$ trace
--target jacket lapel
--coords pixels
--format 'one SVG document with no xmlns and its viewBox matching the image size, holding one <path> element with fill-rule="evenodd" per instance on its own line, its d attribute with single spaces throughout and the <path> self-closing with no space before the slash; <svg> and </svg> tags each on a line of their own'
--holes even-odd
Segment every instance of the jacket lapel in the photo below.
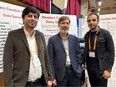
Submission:
<svg viewBox="0 0 116 87">
<path fill-rule="evenodd" d="M 38 56 L 41 62 L 42 62 L 42 58 L 43 60 L 42 56 L 43 52 L 42 50 L 44 50 L 44 45 L 43 40 L 41 34 L 40 34 L 36 31 L 35 30 L 36 34 L 35 32 L 35 37 L 38 49 Z M 37 33 L 38 33 L 38 34 L 37 35 Z"/>
<path fill-rule="evenodd" d="M 26 46 L 28 50 L 29 51 L 29 47 L 25 34 L 23 30 L 23 28 L 19 30 L 20 32 L 21 37 Z M 29 52 L 29 53 L 30 53 L 31 52 Z"/>
<path fill-rule="evenodd" d="M 70 53 L 70 51 L 73 46 L 71 45 L 74 45 L 72 40 L 69 34 L 68 39 L 69 53 Z"/>
<path fill-rule="evenodd" d="M 59 43 L 64 51 L 65 52 L 64 46 L 61 38 L 59 32 L 57 35 L 57 39 Z"/>
<path fill-rule="evenodd" d="M 36 31 L 34 32 L 36 32 L 35 37 L 38 49 L 38 56 L 39 54 L 41 49 L 39 48 L 42 46 L 40 46 L 42 42 L 41 41 L 40 35 L 39 37 Z"/>
</svg>

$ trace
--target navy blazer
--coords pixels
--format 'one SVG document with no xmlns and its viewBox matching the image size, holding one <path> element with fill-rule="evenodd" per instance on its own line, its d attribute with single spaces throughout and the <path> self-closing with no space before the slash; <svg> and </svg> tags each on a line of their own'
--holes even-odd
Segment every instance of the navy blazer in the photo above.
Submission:
<svg viewBox="0 0 116 87">
<path fill-rule="evenodd" d="M 52 68 L 54 76 L 55 79 L 59 81 L 60 81 L 64 78 L 66 63 L 66 55 L 65 51 L 64 46 L 59 33 L 55 35 L 50 38 L 49 37 L 48 44 L 48 51 L 50 59 L 52 64 Z M 81 64 L 82 64 L 81 51 L 78 39 L 76 36 L 72 35 L 69 34 L 68 38 L 69 52 L 70 59 L 72 67 L 75 73 L 78 77 L 81 77 L 82 73 L 82 69 Z"/>
</svg>

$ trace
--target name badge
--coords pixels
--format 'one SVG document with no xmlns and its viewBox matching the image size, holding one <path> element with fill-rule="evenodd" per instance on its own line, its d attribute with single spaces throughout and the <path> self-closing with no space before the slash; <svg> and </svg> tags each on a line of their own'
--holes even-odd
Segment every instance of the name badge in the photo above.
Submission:
<svg viewBox="0 0 116 87">
<path fill-rule="evenodd" d="M 95 52 L 93 51 L 89 51 L 89 57 L 95 58 Z"/>
</svg>

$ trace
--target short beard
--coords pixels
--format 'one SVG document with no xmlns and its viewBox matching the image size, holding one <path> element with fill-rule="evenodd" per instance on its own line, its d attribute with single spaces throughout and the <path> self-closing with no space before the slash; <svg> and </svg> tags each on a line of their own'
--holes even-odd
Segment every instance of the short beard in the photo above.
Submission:
<svg viewBox="0 0 116 87">
<path fill-rule="evenodd" d="M 62 33 L 68 33 L 68 30 L 61 30 Z"/>
<path fill-rule="evenodd" d="M 96 30 L 97 26 L 94 27 L 96 28 L 91 28 L 92 31 Z"/>
</svg>

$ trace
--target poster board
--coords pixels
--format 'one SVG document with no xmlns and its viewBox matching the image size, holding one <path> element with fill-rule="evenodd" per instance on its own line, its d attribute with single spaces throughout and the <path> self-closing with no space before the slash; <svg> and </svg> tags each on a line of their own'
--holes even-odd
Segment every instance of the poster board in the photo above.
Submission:
<svg viewBox="0 0 116 87">
<path fill-rule="evenodd" d="M 7 36 L 8 32 L 11 30 L 20 28 L 23 24 L 22 22 L 21 15 L 22 11 L 24 8 L 19 6 L 13 5 L 6 3 L 0 1 L 0 72 L 3 72 L 3 52 L 4 46 Z"/>
<path fill-rule="evenodd" d="M 4 45 L 9 31 L 12 30 L 20 28 L 23 26 L 22 18 L 21 15 L 24 8 L 25 7 L 22 7 L 14 5 L 7 3 L 1 2 L 0 0 L 0 72 L 3 72 L 3 59 Z M 64 15 L 50 14 L 40 14 L 40 16 L 37 26 L 34 28 L 37 30 L 43 32 L 46 38 L 46 44 L 48 39 L 48 38 L 53 35 L 57 33 L 58 33 L 59 29 L 58 31 L 58 19 L 61 15 L 62 16 Z M 74 15 L 66 15 L 71 19 L 71 23 L 70 27 L 69 32 L 70 33 L 76 36 L 77 36 L 77 31 L 76 16 Z"/>
</svg>

